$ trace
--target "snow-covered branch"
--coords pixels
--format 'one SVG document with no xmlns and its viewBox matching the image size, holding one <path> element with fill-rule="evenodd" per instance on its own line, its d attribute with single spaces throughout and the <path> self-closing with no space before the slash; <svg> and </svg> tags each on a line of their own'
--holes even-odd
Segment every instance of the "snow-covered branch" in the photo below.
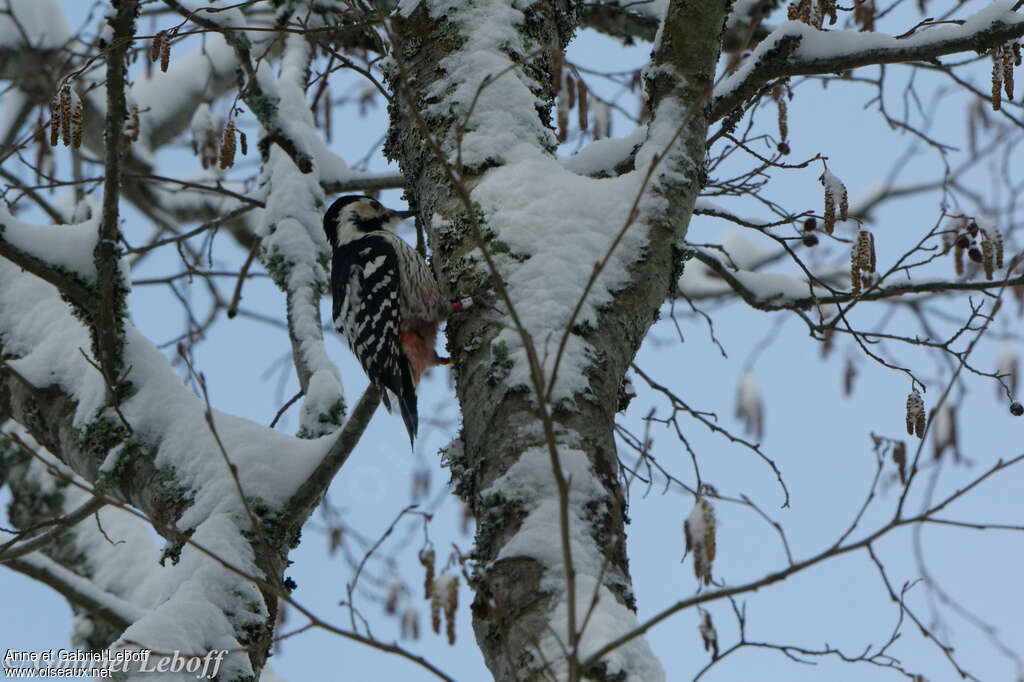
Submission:
<svg viewBox="0 0 1024 682">
<path fill-rule="evenodd" d="M 106 383 L 77 349 L 88 346 L 88 333 L 50 286 L 10 264 L 0 263 L 0 278 L 5 284 L 0 295 L 0 334 L 6 359 L 0 385 L 0 401 L 17 421 L 27 425 L 36 439 L 88 482 L 104 481 L 151 518 L 158 529 L 172 529 L 170 550 L 182 559 L 159 578 L 176 587 L 171 600 L 200 598 L 211 603 L 209 626 L 234 643 L 225 648 L 237 648 L 239 642 L 254 645 L 252 665 L 261 666 L 261 638 L 270 636 L 265 606 L 255 612 L 251 605 L 265 603 L 257 587 L 175 539 L 181 531 L 248 575 L 260 575 L 272 570 L 240 534 L 248 522 L 241 509 L 233 472 L 224 462 L 215 437 L 204 424 L 205 404 L 183 386 L 164 356 L 129 325 L 125 330 L 124 361 L 129 370 L 125 378 L 136 390 L 120 402 L 117 415 L 104 410 Z M 295 439 L 226 415 L 214 414 L 218 434 L 233 464 L 238 467 L 240 485 L 260 515 L 273 515 L 282 507 L 321 461 L 330 443 Z M 204 650 L 211 642 L 176 620 L 174 604 L 167 602 L 135 621 L 125 636 L 158 649 Z M 224 591 L 205 578 L 212 571 L 234 586 Z M 290 466 L 283 472 L 277 462 L 287 452 Z M 282 546 L 290 546 L 292 538 L 274 538 Z M 56 357 L 64 358 L 62 366 L 53 365 Z"/>
<path fill-rule="evenodd" d="M 580 22 L 583 27 L 590 28 L 613 37 L 621 39 L 627 43 L 637 39 L 645 41 L 653 41 L 658 28 L 658 17 L 650 12 L 642 12 L 634 11 L 617 2 L 593 2 L 584 4 L 580 11 Z"/>
<path fill-rule="evenodd" d="M 731 293 L 737 294 L 750 306 L 763 311 L 786 310 L 806 310 L 821 306 L 857 301 L 875 301 L 917 294 L 942 294 L 965 291 L 991 291 L 1024 284 L 1024 275 L 1011 276 L 1004 280 L 984 281 L 953 281 L 941 279 L 911 279 L 872 287 L 860 293 L 844 292 L 836 293 L 822 287 L 824 282 L 846 271 L 842 269 L 831 273 L 821 273 L 819 282 L 814 283 L 815 295 L 810 294 L 811 287 L 806 280 L 794 276 L 728 267 L 714 254 L 695 248 L 691 254 L 717 276 L 717 280 L 688 270 L 680 281 L 679 292 L 696 300 Z"/>
<path fill-rule="evenodd" d="M 711 107 L 713 120 L 727 116 L 774 79 L 790 76 L 835 73 L 869 65 L 921 61 L 935 61 L 940 57 L 967 51 L 983 52 L 1024 35 L 1024 16 L 1017 11 L 1016 0 L 998 0 L 965 20 L 961 25 L 931 27 L 906 36 L 896 37 L 880 34 L 849 31 L 823 31 L 796 21 L 786 22 L 764 39 L 736 72 L 716 85 Z"/>
<path fill-rule="evenodd" d="M 85 309 L 91 307 L 92 298 L 91 281 L 85 279 L 78 270 L 66 268 L 66 263 L 54 260 L 53 253 L 36 253 L 31 250 L 33 246 L 38 247 L 38 233 L 33 234 L 33 227 L 16 220 L 0 208 L 0 256 L 23 269 L 50 283 L 77 305 Z M 91 230 L 85 225 L 71 238 L 76 242 L 65 253 L 69 254 L 85 245 L 80 238 L 85 233 L 86 243 L 91 242 L 95 244 L 95 223 Z M 72 241 L 65 238 L 73 235 L 69 229 L 54 237 L 63 237 L 65 242 Z"/>
<path fill-rule="evenodd" d="M 92 581 L 68 570 L 55 561 L 40 554 L 28 557 L 12 559 L 4 562 L 5 566 L 49 586 L 63 596 L 72 604 L 80 608 L 92 618 L 98 618 L 104 621 L 117 631 L 123 631 L 142 616 L 143 611 L 119 598 L 96 587 Z"/>
</svg>

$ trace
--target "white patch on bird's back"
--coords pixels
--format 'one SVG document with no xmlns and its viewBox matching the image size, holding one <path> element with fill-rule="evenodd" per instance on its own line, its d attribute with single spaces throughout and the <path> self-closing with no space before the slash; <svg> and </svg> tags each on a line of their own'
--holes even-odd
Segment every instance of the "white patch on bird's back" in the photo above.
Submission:
<svg viewBox="0 0 1024 682">
<path fill-rule="evenodd" d="M 381 255 L 366 264 L 364 271 L 364 276 L 369 277 L 382 266 L 383 266 L 386 260 L 386 256 Z"/>
</svg>

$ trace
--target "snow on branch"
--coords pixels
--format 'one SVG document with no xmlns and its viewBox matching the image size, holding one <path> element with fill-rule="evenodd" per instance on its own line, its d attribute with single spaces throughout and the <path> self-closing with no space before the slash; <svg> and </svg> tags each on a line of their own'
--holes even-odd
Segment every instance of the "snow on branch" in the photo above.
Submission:
<svg viewBox="0 0 1024 682">
<path fill-rule="evenodd" d="M 646 2 L 630 3 L 628 7 L 616 2 L 596 2 L 583 4 L 580 9 L 580 25 L 620 39 L 627 43 L 635 38 L 650 42 L 655 38 L 664 2 Z"/>
<path fill-rule="evenodd" d="M 150 603 L 153 607 L 124 636 L 162 650 L 204 650 L 214 644 L 236 649 L 238 634 L 264 623 L 263 599 L 256 585 L 236 574 L 264 575 L 242 531 L 250 529 L 238 491 L 240 486 L 249 502 L 265 515 L 281 509 L 321 461 L 330 443 L 295 439 L 241 419 L 215 412 L 210 417 L 238 478 L 226 464 L 216 438 L 205 422 L 206 405 L 183 385 L 164 355 L 130 325 L 126 325 L 124 343 L 126 379 L 136 390 L 120 402 L 118 417 L 131 427 L 130 433 L 105 411 L 105 382 L 78 350 L 88 346 L 88 333 L 49 284 L 0 260 L 0 321 L 6 359 L 0 379 L 0 389 L 15 418 L 25 421 L 24 411 L 36 402 L 32 392 L 46 390 L 51 407 L 43 421 L 28 419 L 57 455 L 87 480 L 106 480 L 148 515 L 158 530 L 191 533 L 191 538 L 219 560 L 188 546 L 169 545 L 168 552 L 181 554 L 177 564 L 157 573 L 148 595 L 162 595 Z M 193 609 L 197 603 L 207 605 L 182 620 L 181 609 Z M 55 402 L 54 391 L 65 397 Z"/>
<path fill-rule="evenodd" d="M 275 75 L 268 60 L 252 61 L 251 44 L 246 34 L 212 12 L 190 11 L 178 0 L 167 0 L 168 5 L 199 26 L 220 32 L 234 51 L 249 79 L 240 94 L 262 126 L 266 138 L 275 144 L 261 173 L 261 190 L 266 196 L 266 206 L 258 233 L 262 237 L 261 258 L 274 280 L 287 293 L 288 326 L 300 383 L 305 399 L 301 412 L 301 432 L 314 437 L 339 426 L 345 408 L 340 374 L 325 351 L 319 317 L 319 293 L 326 283 L 325 265 L 327 254 L 321 229 L 321 215 L 325 204 L 322 183 L 339 186 L 362 179 L 352 175 L 344 161 L 330 150 L 318 131 L 305 99 L 306 76 L 312 55 L 308 38 L 298 33 L 286 34 L 279 75 Z M 380 182 L 381 178 L 368 176 L 366 180 Z"/>
<path fill-rule="evenodd" d="M 0 13 L 0 50 L 17 50 L 27 47 L 39 50 L 53 50 L 64 46 L 73 36 L 58 0 L 7 0 L 4 13 Z"/>
<path fill-rule="evenodd" d="M 592 141 L 577 153 L 570 157 L 562 159 L 562 165 L 567 169 L 578 174 L 592 177 L 615 174 L 616 167 L 628 161 L 645 139 L 647 134 L 647 125 L 639 125 L 632 133 L 623 137 L 605 138 Z"/>
<path fill-rule="evenodd" d="M 701 262 L 710 273 L 688 265 L 679 282 L 679 292 L 694 300 L 736 293 L 749 305 L 760 310 L 805 310 L 819 305 L 843 303 L 855 300 L 872 301 L 913 294 L 939 294 L 957 291 L 985 291 L 1024 284 L 1024 275 L 993 281 L 952 281 L 941 279 L 908 279 L 883 286 L 875 286 L 861 293 L 832 291 L 824 287 L 823 282 L 842 271 L 818 273 L 813 296 L 806 278 L 779 273 L 765 273 L 735 268 L 722 262 L 719 256 L 708 249 L 690 249 L 691 256 Z"/>
<path fill-rule="evenodd" d="M 560 680 L 565 674 L 565 646 L 576 639 L 571 630 L 574 623 L 581 624 L 578 644 L 580 657 L 585 658 L 622 632 L 637 626 L 636 614 L 619 600 L 610 587 L 616 572 L 607 559 L 593 548 L 589 505 L 604 494 L 601 485 L 592 472 L 585 453 L 571 448 L 561 449 L 558 455 L 565 476 L 573 482 L 569 495 L 569 540 L 574 561 L 567 565 L 563 560 L 558 491 L 546 448 L 529 448 L 505 474 L 482 493 L 483 498 L 495 496 L 522 501 L 523 518 L 516 533 L 501 549 L 495 561 L 530 556 L 546 569 L 540 585 L 541 592 L 559 596 L 558 604 L 550 615 L 550 625 L 536 644 L 539 659 L 550 662 L 549 674 Z M 653 681 L 665 679 L 665 674 L 645 639 L 637 638 L 603 656 L 602 662 L 608 675 L 621 671 L 632 679 Z M 575 618 L 569 618 L 569 602 L 564 599 L 567 578 L 576 581 Z"/>
<path fill-rule="evenodd" d="M 5 566 L 34 579 L 53 588 L 70 602 L 90 614 L 109 622 L 117 628 L 124 629 L 144 614 L 142 609 L 99 588 L 91 581 L 65 568 L 55 561 L 37 553 L 5 562 Z"/>
<path fill-rule="evenodd" d="M 319 307 L 319 292 L 326 286 L 327 274 L 325 267 L 329 254 L 322 230 L 322 213 L 325 205 L 318 164 L 303 170 L 279 149 L 272 149 L 261 179 L 267 198 L 260 231 L 262 237 L 261 258 L 275 282 L 287 295 L 288 326 L 300 384 L 305 396 L 300 418 L 302 431 L 307 435 L 317 436 L 338 427 L 345 407 L 340 373 L 327 353 L 323 338 Z M 309 43 L 301 36 L 289 35 L 286 39 L 280 78 L 275 78 L 265 66 L 260 68 L 260 77 L 264 90 L 277 93 L 278 115 L 288 120 L 291 131 L 307 142 L 306 147 L 311 148 L 313 139 L 323 145 L 310 111 L 305 102 L 305 75 L 311 55 Z"/>
<path fill-rule="evenodd" d="M 15 218 L 4 208 L 0 206 L 0 256 L 53 285 L 78 305 L 88 307 L 91 300 L 90 286 L 96 279 L 96 270 L 91 257 L 98 238 L 99 213 L 94 211 L 94 217 L 84 223 L 72 226 L 46 226 L 30 224 Z"/>
<path fill-rule="evenodd" d="M 438 2 L 429 2 L 431 16 L 445 19 L 460 30 L 468 43 L 437 63 L 444 75 L 429 86 L 432 93 L 447 93 L 424 112 L 426 116 L 454 120 L 456 124 L 440 145 L 453 163 L 473 167 L 512 159 L 529 149 L 552 148 L 555 144 L 554 135 L 536 113 L 547 105 L 537 92 L 544 84 L 532 84 L 524 65 L 540 56 L 528 47 L 520 31 L 525 14 L 512 3 L 491 1 L 479 4 L 461 3 L 457 8 Z"/>
<path fill-rule="evenodd" d="M 1 435 L 27 459 L 26 464 L 8 472 L 14 476 L 8 479 L 12 495 L 11 510 L 16 509 L 20 525 L 25 531 L 0 554 L 0 563 L 45 582 L 78 607 L 72 636 L 74 645 L 89 648 L 105 647 L 133 622 L 143 617 L 148 610 L 160 551 L 154 544 L 152 532 L 136 517 L 108 504 L 109 500 L 90 493 L 88 484 L 42 447 L 21 427 L 9 424 Z M 31 538 L 32 528 L 50 528 L 46 532 Z M 41 498 L 49 501 L 43 506 L 38 505 Z M 49 514 L 62 514 L 50 519 Z"/>
<path fill-rule="evenodd" d="M 27 538 L 16 544 L 12 541 L 0 547 L 0 563 L 5 563 L 35 551 L 53 542 L 85 518 L 92 515 L 104 506 L 105 502 L 99 498 L 91 498 L 75 510 L 51 522 L 52 526 L 49 530 L 36 536 Z"/>
<path fill-rule="evenodd" d="M 715 87 L 712 105 L 712 118 L 716 120 L 727 115 L 771 81 L 780 77 L 841 72 L 863 66 L 904 62 L 934 60 L 942 56 L 968 51 L 983 52 L 1024 35 L 1024 16 L 1017 10 L 1018 0 L 998 0 L 954 26 L 943 25 L 921 29 L 911 35 L 896 37 L 882 34 L 853 31 L 823 31 L 798 21 L 787 21 L 766 37 L 737 71 L 723 80 Z"/>
</svg>

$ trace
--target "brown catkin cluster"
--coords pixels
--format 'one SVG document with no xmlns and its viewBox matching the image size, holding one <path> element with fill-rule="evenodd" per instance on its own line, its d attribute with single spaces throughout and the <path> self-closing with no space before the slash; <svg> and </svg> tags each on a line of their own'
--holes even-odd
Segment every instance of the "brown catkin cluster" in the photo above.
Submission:
<svg viewBox="0 0 1024 682">
<path fill-rule="evenodd" d="M 420 551 L 419 556 L 419 560 L 421 564 L 425 569 L 424 590 L 424 598 L 430 598 L 433 590 L 435 570 L 435 552 L 433 548 L 429 547 Z"/>
<path fill-rule="evenodd" d="M 906 424 L 908 435 L 916 435 L 923 440 L 926 422 L 923 399 L 915 387 L 908 396 L 906 403 Z"/>
<path fill-rule="evenodd" d="M 826 168 L 822 175 L 819 179 L 824 188 L 824 212 L 823 219 L 825 232 L 829 235 L 833 234 L 836 217 L 845 222 L 848 218 L 848 203 L 846 186 Z"/>
<path fill-rule="evenodd" d="M 193 152 L 200 157 L 202 168 L 206 169 L 218 164 L 221 158 L 220 146 L 222 134 L 219 123 L 215 119 L 211 112 L 208 104 L 202 103 L 195 111 L 191 124 Z"/>
<path fill-rule="evenodd" d="M 1003 80 L 1004 90 L 1007 97 L 1008 101 L 1012 101 L 1014 96 L 1014 83 L 1013 78 L 1014 56 L 1012 49 L 1008 47 L 1004 47 L 1002 56 L 1003 76 Z"/>
<path fill-rule="evenodd" d="M 83 107 L 80 101 L 76 100 L 75 104 L 72 108 L 71 119 L 71 146 L 76 149 L 81 148 L 83 124 Z"/>
<path fill-rule="evenodd" d="M 50 146 L 56 146 L 62 139 L 65 146 L 80 148 L 82 140 L 83 118 L 83 104 L 72 88 L 70 82 L 64 82 L 52 98 L 50 104 L 51 113 L 50 132 Z"/>
<path fill-rule="evenodd" d="M 974 262 L 981 265 L 987 279 L 992 281 L 995 271 L 1004 268 L 1004 247 L 1002 235 L 995 226 L 982 220 L 984 227 L 979 224 L 979 219 L 971 219 L 965 216 L 954 216 L 949 223 L 949 228 L 943 234 L 944 251 L 954 250 L 955 273 L 959 276 L 964 275 L 964 252 Z"/>
<path fill-rule="evenodd" d="M 812 26 L 812 4 L 811 0 L 795 0 L 789 4 L 787 11 L 787 16 L 790 21 L 799 21 Z"/>
<path fill-rule="evenodd" d="M 567 88 L 564 83 L 558 91 L 557 102 L 557 121 L 558 125 L 557 136 L 558 143 L 562 143 L 566 141 L 568 136 L 569 108 L 569 92 L 573 91 L 573 88 Z"/>
<path fill-rule="evenodd" d="M 410 637 L 415 640 L 419 640 L 419 618 L 418 613 L 412 605 L 408 605 L 401 615 L 401 635 L 403 639 Z"/>
<path fill-rule="evenodd" d="M 719 658 L 719 650 L 717 640 L 717 633 L 714 626 L 710 612 L 698 606 L 698 612 L 699 620 L 698 630 L 701 636 L 705 651 L 711 651 L 712 660 Z"/>
<path fill-rule="evenodd" d="M 328 535 L 329 539 L 328 551 L 330 556 L 333 556 L 336 551 L 340 548 L 344 537 L 344 528 L 341 526 L 335 525 L 330 527 Z"/>
<path fill-rule="evenodd" d="M 159 59 L 162 48 L 162 43 L 165 37 L 166 33 L 165 31 L 160 31 L 151 39 L 150 52 L 150 61 L 155 62 Z"/>
<path fill-rule="evenodd" d="M 851 251 L 851 288 L 854 295 L 858 295 L 863 287 L 869 287 L 873 280 L 873 276 L 876 270 L 876 256 L 873 235 L 864 229 L 858 232 L 857 238 Z"/>
<path fill-rule="evenodd" d="M 50 146 L 55 147 L 59 143 L 60 135 L 59 97 L 56 92 L 50 102 L 51 117 L 50 122 Z"/>
<path fill-rule="evenodd" d="M 987 280 L 992 280 L 994 272 L 995 251 L 993 243 L 991 240 L 984 240 L 981 244 L 983 266 Z"/>
<path fill-rule="evenodd" d="M 69 144 L 72 137 L 71 132 L 72 113 L 71 94 L 71 88 L 66 82 L 61 88 L 59 92 L 61 130 L 61 137 L 64 141 L 65 145 Z"/>
<path fill-rule="evenodd" d="M 225 127 L 220 148 L 219 162 L 219 166 L 222 170 L 226 170 L 234 165 L 234 161 L 236 148 L 235 127 L 233 119 L 229 119 Z"/>
<path fill-rule="evenodd" d="M 780 140 L 784 142 L 788 139 L 788 123 L 786 93 L 787 89 L 781 82 L 772 88 L 771 94 L 774 101 L 776 102 L 778 110 L 778 125 Z"/>
<path fill-rule="evenodd" d="M 897 441 L 893 447 L 892 456 L 894 462 L 898 468 L 901 484 L 906 484 L 906 447 L 903 441 Z"/>
<path fill-rule="evenodd" d="M 140 134 L 140 123 L 139 110 L 137 104 L 131 103 L 128 108 L 128 116 L 122 131 L 122 145 L 126 148 L 130 143 L 138 141 Z"/>
<path fill-rule="evenodd" d="M 562 77 L 562 72 L 564 60 L 564 56 L 560 47 L 556 44 L 552 43 L 549 50 L 549 58 L 551 62 L 552 82 L 553 87 L 560 88 Z"/>
<path fill-rule="evenodd" d="M 801 22 L 820 29 L 826 16 L 830 19 L 828 24 L 833 25 L 837 20 L 837 0 L 794 0 L 787 6 L 787 16 L 789 20 Z"/>
<path fill-rule="evenodd" d="M 991 100 L 991 104 L 994 111 L 999 111 L 1001 108 L 1001 94 L 1003 73 L 1001 55 L 1001 48 L 995 48 L 992 53 L 993 64 L 992 69 Z"/>
<path fill-rule="evenodd" d="M 587 131 L 589 127 L 589 104 L 590 97 L 588 88 L 578 73 L 573 77 L 564 66 L 564 57 L 559 49 L 553 48 L 551 53 L 552 73 L 552 83 L 557 92 L 557 140 L 561 143 L 567 140 L 569 132 L 569 114 L 575 107 L 577 111 L 577 123 L 581 131 Z"/>
<path fill-rule="evenodd" d="M 860 26 L 863 31 L 874 31 L 874 21 L 876 12 L 874 0 L 855 0 L 854 5 L 854 20 Z"/>
<path fill-rule="evenodd" d="M 991 51 L 992 65 L 992 77 L 991 104 L 994 111 L 999 111 L 1001 107 L 1002 92 L 1005 92 L 1007 99 L 1012 101 L 1014 94 L 1014 87 L 1013 70 L 1015 66 L 1020 66 L 1022 62 L 1021 57 L 1021 45 L 1019 41 L 1012 41 L 996 47 Z"/>
<path fill-rule="evenodd" d="M 431 598 L 431 619 L 432 629 L 436 634 L 440 634 L 441 617 L 442 611 L 446 622 L 446 632 L 450 646 L 454 645 L 456 637 L 455 630 L 455 619 L 458 603 L 458 594 L 459 580 L 457 575 L 443 572 L 434 585 L 439 588 L 432 591 Z"/>
<path fill-rule="evenodd" d="M 399 600 L 404 591 L 404 587 L 399 580 L 393 580 L 389 586 L 388 593 L 385 600 L 385 612 L 392 615 L 396 613 Z"/>
<path fill-rule="evenodd" d="M 825 15 L 829 18 L 829 25 L 834 25 L 837 21 L 837 5 L 836 0 L 818 0 L 817 10 L 818 18 L 817 22 L 819 29 Z"/>
<path fill-rule="evenodd" d="M 550 48 L 550 55 L 552 78 L 552 86 L 557 93 L 557 119 L 558 127 L 557 138 L 559 142 L 564 142 L 568 133 L 568 112 L 570 107 L 569 100 L 575 94 L 568 91 L 572 89 L 566 86 L 565 77 L 563 73 L 564 67 L 564 55 L 560 47 L 553 44 Z"/>
<path fill-rule="evenodd" d="M 161 30 L 152 38 L 150 49 L 150 61 L 155 62 L 159 60 L 161 71 L 166 72 L 169 65 L 171 35 L 165 30 Z"/>
<path fill-rule="evenodd" d="M 456 640 L 455 625 L 455 619 L 458 603 L 458 593 L 459 581 L 457 576 L 453 576 L 448 582 L 445 598 L 444 609 L 447 626 L 446 634 L 450 645 L 454 645 Z"/>
<path fill-rule="evenodd" d="M 582 79 L 577 81 L 577 98 L 578 124 L 581 130 L 585 132 L 588 128 L 588 92 L 587 87 Z"/>
<path fill-rule="evenodd" d="M 218 137 L 216 131 L 211 128 L 206 130 L 200 146 L 201 165 L 205 170 L 219 161 Z"/>
<path fill-rule="evenodd" d="M 441 618 L 441 600 L 432 594 L 430 599 L 431 621 L 431 626 L 434 633 L 436 634 L 440 634 Z"/>
<path fill-rule="evenodd" d="M 594 114 L 591 128 L 593 140 L 597 140 L 611 137 L 611 124 L 612 120 L 610 107 L 604 102 L 600 100 L 594 100 L 593 104 Z"/>
<path fill-rule="evenodd" d="M 689 517 L 684 523 L 684 530 L 686 542 L 686 550 L 693 553 L 695 577 L 706 585 L 711 583 L 711 568 L 716 552 L 716 521 L 712 505 L 705 498 L 699 498 L 696 503 Z"/>
</svg>

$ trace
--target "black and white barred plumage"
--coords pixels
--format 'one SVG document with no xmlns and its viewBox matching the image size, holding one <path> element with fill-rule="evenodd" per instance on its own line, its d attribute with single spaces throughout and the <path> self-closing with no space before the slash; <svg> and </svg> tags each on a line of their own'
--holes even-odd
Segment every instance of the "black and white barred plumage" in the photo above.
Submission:
<svg viewBox="0 0 1024 682">
<path fill-rule="evenodd" d="M 438 326 L 450 310 L 428 266 L 415 250 L 391 231 L 409 214 L 388 209 L 370 197 L 351 195 L 337 199 L 324 216 L 324 231 L 333 248 L 332 269 L 333 318 L 336 329 L 343 334 L 372 382 L 379 389 L 382 401 L 390 412 L 389 390 L 395 395 L 411 441 L 415 436 L 418 421 L 415 388 L 423 372 L 437 361 L 434 349 Z"/>
</svg>

